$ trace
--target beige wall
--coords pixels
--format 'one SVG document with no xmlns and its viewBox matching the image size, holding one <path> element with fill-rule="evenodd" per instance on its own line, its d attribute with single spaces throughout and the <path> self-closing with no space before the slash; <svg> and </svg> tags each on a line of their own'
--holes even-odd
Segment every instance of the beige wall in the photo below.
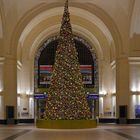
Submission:
<svg viewBox="0 0 140 140">
<path fill-rule="evenodd" d="M 1 59 L 1 62 L 0 62 L 1 64 L 0 64 L 0 92 L 2 92 L 3 89 L 3 63 Z M 2 58 L 1 58 L 2 59 Z"/>
<path fill-rule="evenodd" d="M 3 59 L 4 58 L 0 57 L 0 111 L 1 109 L 0 119 L 4 119 L 4 113 L 3 109 L 4 111 L 3 104 L 3 98 L 2 93 L 4 92 L 2 92 L 4 87 L 3 86 Z"/>
<path fill-rule="evenodd" d="M 130 91 L 133 92 L 140 92 L 140 77 L 139 79 L 140 75 L 140 59 L 136 60 L 135 60 L 135 63 L 133 59 L 133 61 L 131 60 L 130 61 Z M 130 60 L 131 59 L 132 59 L 131 57 Z M 133 58 L 134 59 L 136 58 Z"/>
<path fill-rule="evenodd" d="M 2 19 L 0 14 L 0 40 L 3 36 L 3 32 L 2 25 Z"/>
</svg>

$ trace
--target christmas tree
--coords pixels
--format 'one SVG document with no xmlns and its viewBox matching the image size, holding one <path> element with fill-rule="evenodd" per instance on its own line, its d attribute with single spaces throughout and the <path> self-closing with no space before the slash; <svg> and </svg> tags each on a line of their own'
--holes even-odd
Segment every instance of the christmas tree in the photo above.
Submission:
<svg viewBox="0 0 140 140">
<path fill-rule="evenodd" d="M 80 66 L 78 60 L 78 55 L 75 47 L 75 43 L 73 38 L 72 29 L 70 22 L 70 15 L 68 9 L 68 0 L 66 0 L 65 4 L 63 17 L 62 19 L 62 23 L 60 31 L 59 42 L 57 48 L 55 59 L 55 63 L 53 69 L 51 84 L 48 91 L 48 98 L 46 104 L 46 106 L 45 119 L 50 120 L 86 120 L 91 119 L 91 113 L 90 113 L 82 81 L 82 77 L 80 71 Z"/>
</svg>

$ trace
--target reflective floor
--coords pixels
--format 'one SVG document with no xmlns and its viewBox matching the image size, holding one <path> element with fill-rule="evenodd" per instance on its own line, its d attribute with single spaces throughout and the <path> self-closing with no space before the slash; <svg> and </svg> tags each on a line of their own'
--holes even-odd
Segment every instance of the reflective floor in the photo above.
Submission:
<svg viewBox="0 0 140 140">
<path fill-rule="evenodd" d="M 21 125 L 0 125 L 0 140 L 140 140 L 140 125 L 118 125 L 114 124 L 106 125 L 100 125 L 96 128 L 92 129 L 71 130 L 57 130 L 39 129 L 37 128 L 33 125 L 29 125 L 23 124 Z"/>
</svg>

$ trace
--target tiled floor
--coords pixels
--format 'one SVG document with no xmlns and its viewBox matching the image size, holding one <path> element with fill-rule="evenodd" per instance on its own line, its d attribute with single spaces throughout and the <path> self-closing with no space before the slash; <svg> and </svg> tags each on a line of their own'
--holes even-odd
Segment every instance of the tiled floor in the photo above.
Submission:
<svg viewBox="0 0 140 140">
<path fill-rule="evenodd" d="M 0 140 L 140 140 L 140 125 L 100 125 L 96 128 L 92 129 L 70 130 L 57 130 L 39 129 L 37 128 L 33 125 L 0 125 Z"/>
</svg>

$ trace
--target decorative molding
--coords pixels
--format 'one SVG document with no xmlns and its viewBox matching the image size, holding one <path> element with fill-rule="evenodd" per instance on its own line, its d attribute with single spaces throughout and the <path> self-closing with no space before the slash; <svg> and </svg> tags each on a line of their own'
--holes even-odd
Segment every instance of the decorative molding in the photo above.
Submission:
<svg viewBox="0 0 140 140">
<path fill-rule="evenodd" d="M 5 58 L 6 57 L 0 57 L 0 65 L 4 64 Z"/>
<path fill-rule="evenodd" d="M 140 57 L 129 57 L 128 60 L 129 60 L 129 64 L 134 65 L 140 65 Z"/>
<path fill-rule="evenodd" d="M 34 96 L 30 94 L 20 93 L 18 93 L 17 96 L 21 98 L 26 98 L 24 99 L 29 98 L 33 97 L 31 98 L 35 97 Z"/>
<path fill-rule="evenodd" d="M 116 66 L 116 61 L 115 60 L 110 63 L 112 69 L 114 69 Z"/>
<path fill-rule="evenodd" d="M 134 65 L 140 65 L 140 62 L 129 62 L 129 64 Z"/>
<path fill-rule="evenodd" d="M 132 95 L 140 95 L 140 91 L 134 91 L 136 92 L 132 91 L 131 90 Z"/>
<path fill-rule="evenodd" d="M 128 58 L 131 62 L 131 60 L 139 60 L 140 62 L 140 57 L 130 57 Z"/>
<path fill-rule="evenodd" d="M 5 57 L 0 57 L 0 61 L 3 60 L 5 60 Z"/>
<path fill-rule="evenodd" d="M 21 70 L 22 66 L 22 63 L 19 61 L 17 61 L 17 68 Z"/>
</svg>

